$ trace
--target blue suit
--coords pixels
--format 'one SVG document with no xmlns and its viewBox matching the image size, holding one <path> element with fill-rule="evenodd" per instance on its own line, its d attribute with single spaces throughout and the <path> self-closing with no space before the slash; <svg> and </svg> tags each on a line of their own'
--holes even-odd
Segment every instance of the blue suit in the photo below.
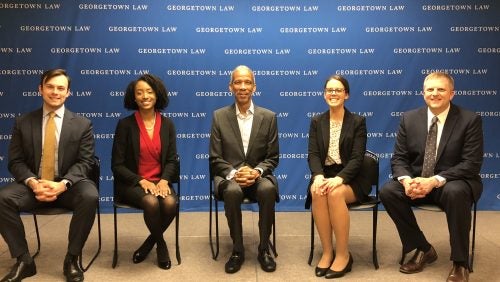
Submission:
<svg viewBox="0 0 500 282">
<path fill-rule="evenodd" d="M 73 255 L 79 255 L 92 228 L 98 203 L 98 192 L 94 183 L 89 178 L 91 167 L 94 161 L 94 142 L 92 124 L 87 118 L 81 117 L 66 109 L 63 118 L 58 147 L 58 167 L 59 175 L 55 177 L 55 181 L 62 179 L 70 180 L 73 185 L 65 192 L 61 193 L 54 202 L 41 202 L 37 200 L 31 189 L 24 184 L 25 180 L 31 177 L 38 178 L 38 171 L 40 166 L 42 151 L 42 131 L 43 109 L 39 109 L 16 118 L 11 141 L 9 147 L 9 158 L 8 167 L 16 181 L 0 188 L 0 232 L 8 245 L 12 257 L 17 257 L 29 251 L 25 236 L 24 228 L 19 212 L 31 210 L 38 207 L 51 206 L 59 206 L 73 210 L 73 216 L 70 224 L 68 252 Z"/>
<path fill-rule="evenodd" d="M 446 178 L 446 184 L 442 187 L 433 189 L 425 198 L 413 200 L 406 196 L 402 185 L 397 181 L 398 177 L 407 175 L 413 178 L 421 175 L 424 157 L 427 132 L 427 106 L 404 113 L 401 119 L 393 156 L 391 162 L 393 179 L 385 184 L 381 190 L 380 197 L 386 209 L 396 225 L 403 245 L 403 252 L 406 253 L 423 245 L 427 242 L 417 223 L 411 207 L 413 203 L 424 203 L 428 202 L 437 204 L 446 212 L 451 246 L 451 260 L 463 262 L 468 261 L 469 236 L 471 217 L 470 206 L 478 200 L 482 192 L 482 184 L 479 174 L 481 168 L 483 155 L 483 138 L 481 117 L 472 112 L 452 104 L 444 125 L 440 141 L 438 145 L 434 174 Z"/>
</svg>

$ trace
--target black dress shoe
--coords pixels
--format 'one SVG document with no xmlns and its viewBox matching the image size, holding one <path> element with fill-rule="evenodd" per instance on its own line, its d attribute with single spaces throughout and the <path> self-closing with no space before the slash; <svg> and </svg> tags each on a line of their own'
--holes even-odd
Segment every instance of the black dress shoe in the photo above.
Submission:
<svg viewBox="0 0 500 282">
<path fill-rule="evenodd" d="M 469 272 L 467 268 L 461 265 L 454 263 L 452 268 L 446 281 L 449 282 L 468 282 L 469 280 Z"/>
<path fill-rule="evenodd" d="M 132 259 L 135 264 L 139 263 L 145 260 L 148 255 L 151 251 L 155 244 L 155 242 L 151 235 L 147 237 L 147 238 L 143 243 L 134 253 Z"/>
<path fill-rule="evenodd" d="M 167 270 L 171 268 L 171 261 L 169 255 L 168 249 L 165 243 L 165 245 L 160 244 L 162 245 L 157 246 L 157 258 L 158 266 L 159 268 Z"/>
<path fill-rule="evenodd" d="M 428 264 L 430 264 L 436 261 L 438 257 L 436 252 L 434 248 L 431 245 L 431 247 L 428 251 L 424 253 L 424 252 L 417 249 L 414 254 L 412 258 L 406 263 L 402 265 L 401 266 L 399 270 L 403 273 L 410 274 L 421 272 L 425 267 Z"/>
<path fill-rule="evenodd" d="M 63 271 L 66 278 L 66 281 L 71 282 L 79 282 L 84 281 L 84 276 L 83 271 L 80 267 L 79 263 L 78 262 L 78 256 L 67 254 L 64 263 Z"/>
<path fill-rule="evenodd" d="M 325 268 L 321 268 L 317 266 L 316 266 L 315 270 L 315 274 L 318 278 L 319 277 L 325 276 L 326 273 L 330 267 L 333 262 L 333 261 L 335 258 L 335 251 L 333 251 L 333 257 L 331 261 L 329 266 Z"/>
<path fill-rule="evenodd" d="M 231 274 L 231 273 L 235 273 L 239 271 L 244 261 L 245 260 L 244 255 L 241 254 L 236 252 L 233 252 L 228 261 L 226 262 L 225 267 L 225 272 Z"/>
<path fill-rule="evenodd" d="M 338 278 L 342 277 L 347 273 L 351 271 L 353 263 L 353 259 L 351 254 L 349 252 L 349 260 L 347 264 L 343 270 L 339 271 L 335 271 L 329 268 L 325 275 L 325 278 L 328 279 Z"/>
<path fill-rule="evenodd" d="M 36 266 L 34 262 L 27 264 L 21 261 L 17 261 L 11 269 L 11 270 L 6 276 L 2 278 L 1 282 L 15 282 L 20 281 L 25 278 L 33 276 L 36 274 Z"/>
<path fill-rule="evenodd" d="M 316 267 L 315 270 L 315 274 L 317 277 L 321 277 L 326 275 L 326 274 L 329 269 L 329 267 L 324 268 Z"/>
<path fill-rule="evenodd" d="M 276 270 L 276 264 L 272 256 L 270 255 L 268 250 L 263 250 L 265 251 L 259 251 L 258 258 L 258 260 L 261 266 L 262 270 L 263 270 L 266 272 L 272 272 Z"/>
</svg>

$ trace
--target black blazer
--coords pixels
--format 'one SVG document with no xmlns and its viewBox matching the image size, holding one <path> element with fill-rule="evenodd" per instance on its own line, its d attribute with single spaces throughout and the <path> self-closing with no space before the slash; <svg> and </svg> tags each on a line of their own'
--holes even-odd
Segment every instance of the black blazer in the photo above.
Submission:
<svg viewBox="0 0 500 282">
<path fill-rule="evenodd" d="M 448 181 L 463 180 L 471 187 L 475 202 L 479 199 L 483 188 L 481 180 L 479 175 L 483 158 L 483 135 L 481 118 L 473 112 L 451 104 L 438 147 L 436 158 L 436 164 L 434 173 L 443 177 Z M 395 180 L 401 176 L 407 175 L 413 178 L 421 175 L 425 151 L 427 131 L 427 107 L 422 107 L 404 113 L 401 119 L 393 156 L 391 160 L 392 173 Z"/>
<path fill-rule="evenodd" d="M 137 185 L 142 178 L 138 173 L 138 168 L 140 148 L 140 142 L 139 127 L 136 122 L 134 114 L 130 116 L 120 119 L 116 127 L 113 145 L 111 161 L 115 184 L 120 189 L 125 189 L 129 187 Z M 171 182 L 179 172 L 176 170 L 176 158 L 177 154 L 176 145 L 176 136 L 174 124 L 169 118 L 162 116 L 161 121 L 160 135 L 161 141 L 161 178 Z"/>
<path fill-rule="evenodd" d="M 92 166 L 94 162 L 94 141 L 92 125 L 89 119 L 77 115 L 65 108 L 59 140 L 58 153 L 58 166 L 59 176 L 56 176 L 56 180 L 64 178 L 69 180 L 74 184 L 89 177 Z M 41 163 L 42 147 L 42 131 L 43 111 L 41 107 L 40 109 L 27 113 L 17 118 L 13 128 L 12 139 L 9 146 L 9 157 L 8 168 L 17 182 L 24 182 L 27 178 L 34 177 L 38 177 L 38 171 Z"/>
<path fill-rule="evenodd" d="M 340 135 L 339 146 L 339 151 L 341 160 L 344 167 L 337 175 L 343 178 L 344 183 L 350 183 L 358 174 L 363 163 L 364 156 L 366 149 L 367 136 L 366 119 L 360 115 L 354 114 L 345 109 L 342 127 Z M 306 200 L 306 209 L 310 206 L 309 188 L 315 175 L 324 174 L 325 161 L 327 157 L 330 139 L 330 116 L 328 110 L 320 115 L 313 117 L 310 124 L 308 148 L 308 162 L 311 173 L 311 182 L 308 188 L 308 197 Z M 371 191 L 363 191 L 363 194 L 367 194 Z"/>
<path fill-rule="evenodd" d="M 274 169 L 278 166 L 279 160 L 279 145 L 278 138 L 277 119 L 275 113 L 267 109 L 260 107 L 254 105 L 254 114 L 250 139 L 246 155 L 244 152 L 242 141 L 236 114 L 236 105 L 233 104 L 217 110 L 213 113 L 210 141 L 210 169 L 214 179 L 216 196 L 218 193 L 218 185 L 233 169 L 237 169 L 245 165 L 253 167 L 258 167 L 263 169 L 262 177 L 268 177 L 278 188 L 278 183 L 273 174 Z"/>
</svg>

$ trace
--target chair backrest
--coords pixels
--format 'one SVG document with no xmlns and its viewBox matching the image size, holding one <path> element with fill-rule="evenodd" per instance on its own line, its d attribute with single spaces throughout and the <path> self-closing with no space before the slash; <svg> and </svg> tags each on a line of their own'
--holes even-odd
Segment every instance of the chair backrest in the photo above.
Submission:
<svg viewBox="0 0 500 282">
<path fill-rule="evenodd" d="M 91 167 L 91 171 L 89 177 L 95 184 L 98 191 L 99 191 L 100 185 L 100 172 L 101 174 L 100 167 L 100 159 L 96 156 L 94 156 L 94 162 Z"/>
<path fill-rule="evenodd" d="M 378 185 L 379 181 L 379 159 L 377 155 L 373 152 L 368 150 L 366 150 L 364 157 L 364 159 L 362 169 L 367 169 L 370 180 L 371 185 L 376 187 L 375 188 L 375 195 L 377 199 L 378 197 L 379 189 Z"/>
<path fill-rule="evenodd" d="M 180 181 L 180 159 L 179 155 L 176 155 L 175 158 L 176 164 L 175 162 L 176 171 L 172 180 L 170 181 L 173 183 L 179 183 Z"/>
</svg>

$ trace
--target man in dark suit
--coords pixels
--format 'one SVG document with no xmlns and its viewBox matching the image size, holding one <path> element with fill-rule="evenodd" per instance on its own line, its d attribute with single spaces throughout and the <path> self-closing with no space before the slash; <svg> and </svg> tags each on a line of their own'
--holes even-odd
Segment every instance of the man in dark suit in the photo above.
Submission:
<svg viewBox="0 0 500 282">
<path fill-rule="evenodd" d="M 70 78 L 63 69 L 54 69 L 43 72 L 38 90 L 44 100 L 41 108 L 18 117 L 15 121 L 12 137 L 9 147 L 9 158 L 8 167 L 16 181 L 0 188 L 0 232 L 8 246 L 12 257 L 18 259 L 10 272 L 0 281 L 18 281 L 36 274 L 35 262 L 30 255 L 20 212 L 29 211 L 35 208 L 58 206 L 73 210 L 68 237 L 69 241 L 63 269 L 67 281 L 84 281 L 83 271 L 78 264 L 78 259 L 93 224 L 98 203 L 98 194 L 95 184 L 88 178 L 94 159 L 94 143 L 92 125 L 88 119 L 78 116 L 65 108 L 64 103 L 69 94 Z M 44 153 L 51 142 L 54 154 L 52 165 L 45 161 L 50 154 Z M 51 120 L 52 134 L 46 133 L 49 118 Z M 53 141 L 47 141 L 46 135 L 54 137 Z M 50 173 L 46 173 L 46 167 L 53 169 Z"/>
<path fill-rule="evenodd" d="M 235 103 L 217 110 L 213 114 L 210 142 L 210 166 L 211 172 L 214 177 L 215 195 L 220 199 L 224 201 L 225 211 L 233 244 L 233 252 L 225 266 L 225 272 L 234 273 L 238 271 L 243 263 L 245 256 L 243 243 L 241 206 L 244 196 L 257 200 L 259 207 L 259 228 L 260 242 L 258 248 L 258 261 L 264 271 L 271 272 L 276 269 L 276 264 L 269 252 L 269 239 L 273 222 L 275 209 L 275 202 L 279 200 L 277 179 L 273 175 L 273 170 L 277 167 L 279 160 L 279 150 L 277 124 L 275 112 L 253 105 L 252 96 L 256 89 L 255 79 L 252 70 L 246 66 L 238 66 L 233 70 L 228 88 L 234 95 Z"/>
<path fill-rule="evenodd" d="M 432 263 L 437 259 L 437 255 L 419 227 L 411 207 L 415 203 L 435 203 L 445 211 L 450 235 L 451 255 L 453 266 L 447 281 L 468 281 L 468 263 L 469 235 L 471 219 L 471 205 L 479 199 L 482 191 L 482 184 L 479 174 L 482 163 L 483 149 L 482 119 L 473 112 L 466 110 L 451 103 L 454 93 L 454 82 L 452 77 L 444 73 L 431 73 L 424 79 L 423 94 L 427 106 L 404 113 L 401 119 L 393 156 L 391 162 L 393 180 L 386 183 L 381 190 L 380 198 L 388 213 L 395 223 L 403 245 L 403 254 L 416 250 L 412 258 L 401 265 L 400 271 L 409 274 L 422 271 L 426 265 Z M 433 117 L 437 117 L 437 134 L 431 134 L 434 126 Z M 425 145 L 433 138 L 436 145 L 433 149 L 425 149 L 433 146 Z"/>
</svg>

